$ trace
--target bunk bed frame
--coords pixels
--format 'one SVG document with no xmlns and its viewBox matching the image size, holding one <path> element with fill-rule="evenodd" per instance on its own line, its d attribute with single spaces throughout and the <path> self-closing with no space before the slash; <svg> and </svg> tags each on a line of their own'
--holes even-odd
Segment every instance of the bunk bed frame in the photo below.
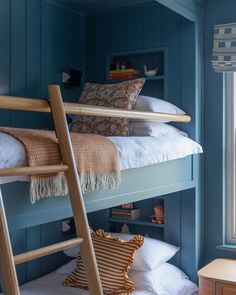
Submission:
<svg viewBox="0 0 236 295">
<path fill-rule="evenodd" d="M 86 194 L 83 201 L 87 212 L 91 212 L 128 202 L 133 202 L 145 199 L 185 190 L 192 188 L 195 199 L 194 211 L 195 224 L 194 233 L 194 259 L 193 266 L 196 271 L 199 268 L 202 249 L 202 223 L 201 214 L 202 210 L 201 171 L 201 164 L 200 157 L 198 155 L 176 160 L 137 169 L 131 169 L 122 171 L 122 183 L 120 187 L 114 190 L 110 191 L 91 193 Z M 10 184 L 1 185 L 2 196 L 0 193 L 2 214 L 0 214 L 0 223 L 5 225 L 0 231 L 3 238 L 7 238 L 9 244 L 9 237 L 8 230 L 15 230 L 66 218 L 72 216 L 72 211 L 68 198 L 56 198 L 44 199 L 32 206 L 27 193 L 29 190 L 29 184 L 17 182 L 12 190 Z M 201 143 L 201 115 L 202 107 L 201 103 L 202 97 L 201 91 L 202 79 L 202 10 L 194 0 L 189 1 L 181 0 L 155 0 L 195 24 L 195 54 L 194 58 L 195 62 L 195 88 L 194 115 L 195 139 Z M 108 115 L 116 117 L 150 119 L 166 118 L 166 114 L 158 114 L 128 111 L 122 111 L 114 109 L 102 108 L 77 104 L 64 103 L 65 112 L 69 114 L 78 114 L 102 116 Z M 50 112 L 50 107 L 48 102 L 44 100 L 3 96 L 0 99 L 0 109 L 24 110 L 42 112 Z M 6 175 L 27 174 L 32 171 L 25 167 L 14 170 L 1 171 L 0 176 Z M 182 118 L 170 115 L 169 119 L 172 121 L 179 120 L 189 121 L 189 116 Z M 54 248 L 50 246 L 38 252 L 44 255 L 46 253 L 53 253 Z M 57 250 L 71 246 L 78 241 L 71 241 L 71 244 L 60 244 Z M 11 248 L 4 249 L 5 257 L 12 257 Z M 16 204 L 15 199 L 15 191 L 20 192 L 17 196 L 21 201 Z M 6 220 L 4 212 L 3 199 L 8 223 L 8 228 L 6 227 Z M 1 277 L 5 279 L 1 269 L 0 270 Z M 127 181 L 132 177 L 132 184 Z M 6 294 L 20 294 L 19 293 L 3 293 Z M 13 259 L 9 262 L 13 265 Z M 15 276 L 14 271 L 11 275 Z M 57 170 L 58 166 L 53 168 Z M 9 280 L 8 276 L 5 280 Z"/>
<path fill-rule="evenodd" d="M 81 189 L 68 128 L 65 114 L 74 114 L 103 116 L 129 118 L 148 119 L 156 120 L 163 119 L 179 122 L 188 122 L 192 119 L 187 115 L 174 115 L 170 114 L 128 111 L 100 107 L 86 106 L 80 104 L 64 103 L 63 102 L 59 86 L 53 85 L 48 86 L 49 98 L 49 102 L 45 100 L 38 100 L 5 96 L 0 97 L 0 109 L 9 109 L 40 112 L 52 112 L 55 128 L 63 163 L 63 165 L 26 167 L 20 167 L 4 169 L 0 169 L 0 177 L 5 176 L 28 175 L 64 172 L 67 180 L 69 191 L 70 201 L 76 226 L 77 238 L 71 240 L 13 256 L 2 196 L 0 190 L 0 238 L 1 242 L 0 249 L 1 270 L 0 272 L 3 279 L 3 286 L 4 294 L 16 295 L 20 294 L 16 272 L 15 265 L 27 262 L 62 250 L 77 245 L 81 245 L 89 287 L 91 294 L 96 295 L 102 294 L 102 289 L 100 281 L 94 252 L 91 240 L 89 228 L 84 205 L 83 195 Z M 57 218 L 61 219 L 63 217 L 58 214 Z"/>
</svg>

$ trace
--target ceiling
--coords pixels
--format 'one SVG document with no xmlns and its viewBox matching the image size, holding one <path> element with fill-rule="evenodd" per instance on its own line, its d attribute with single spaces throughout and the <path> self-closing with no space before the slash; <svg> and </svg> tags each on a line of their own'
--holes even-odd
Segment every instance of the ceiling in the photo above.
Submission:
<svg viewBox="0 0 236 295">
<path fill-rule="evenodd" d="M 62 5 L 80 12 L 87 14 L 96 13 L 104 11 L 112 10 L 121 8 L 125 8 L 131 6 L 149 3 L 156 2 L 155 0 L 53 0 L 56 2 Z"/>
</svg>

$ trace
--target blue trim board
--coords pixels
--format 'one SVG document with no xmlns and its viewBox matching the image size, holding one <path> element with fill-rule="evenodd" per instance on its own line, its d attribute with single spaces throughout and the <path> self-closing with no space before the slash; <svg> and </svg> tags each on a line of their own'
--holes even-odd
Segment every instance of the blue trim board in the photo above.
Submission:
<svg viewBox="0 0 236 295">
<path fill-rule="evenodd" d="M 196 1 L 192 0 L 155 0 L 159 3 L 163 5 L 180 15 L 189 20 L 193 22 L 200 22 L 202 21 L 203 11 L 201 6 Z"/>
</svg>

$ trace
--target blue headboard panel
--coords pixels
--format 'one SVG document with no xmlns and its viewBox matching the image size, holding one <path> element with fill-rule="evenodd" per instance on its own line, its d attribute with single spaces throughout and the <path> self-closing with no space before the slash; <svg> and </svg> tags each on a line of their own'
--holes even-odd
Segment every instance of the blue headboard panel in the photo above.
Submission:
<svg viewBox="0 0 236 295">
<path fill-rule="evenodd" d="M 142 94 L 147 95 L 158 94 L 162 97 L 178 106 L 191 115 L 193 119 L 191 123 L 179 125 L 182 129 L 190 134 L 191 138 L 195 138 L 195 126 L 196 122 L 195 117 L 196 106 L 195 93 L 195 24 L 187 20 L 168 9 L 157 3 L 140 7 L 132 8 L 106 14 L 100 14 L 93 16 L 88 16 L 87 21 L 87 40 L 86 73 L 86 81 L 103 83 L 107 82 L 107 58 L 114 53 L 117 55 L 132 52 L 143 52 L 153 50 L 160 48 L 166 48 L 167 51 L 165 59 L 165 79 L 163 88 L 161 92 L 156 91 L 157 83 L 147 81 Z M 143 62 L 152 66 L 152 57 L 147 55 Z"/>
</svg>

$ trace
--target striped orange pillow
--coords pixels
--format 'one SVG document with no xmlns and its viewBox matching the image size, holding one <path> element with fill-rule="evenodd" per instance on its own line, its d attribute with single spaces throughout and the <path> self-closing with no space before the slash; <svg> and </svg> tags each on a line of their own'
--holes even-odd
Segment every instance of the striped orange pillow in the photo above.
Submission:
<svg viewBox="0 0 236 295">
<path fill-rule="evenodd" d="M 120 238 L 114 237 L 102 230 L 99 230 L 92 233 L 92 238 L 97 261 L 99 272 L 104 293 L 109 295 L 122 294 L 129 294 L 134 291 L 134 283 L 130 279 L 127 274 L 131 264 L 133 261 L 134 252 L 143 245 L 144 239 L 142 236 L 135 236 L 130 240 L 121 240 Z M 66 286 L 78 288 L 88 289 L 88 286 L 83 261 L 80 253 L 77 259 L 77 267 L 64 281 L 64 285 Z"/>
</svg>

